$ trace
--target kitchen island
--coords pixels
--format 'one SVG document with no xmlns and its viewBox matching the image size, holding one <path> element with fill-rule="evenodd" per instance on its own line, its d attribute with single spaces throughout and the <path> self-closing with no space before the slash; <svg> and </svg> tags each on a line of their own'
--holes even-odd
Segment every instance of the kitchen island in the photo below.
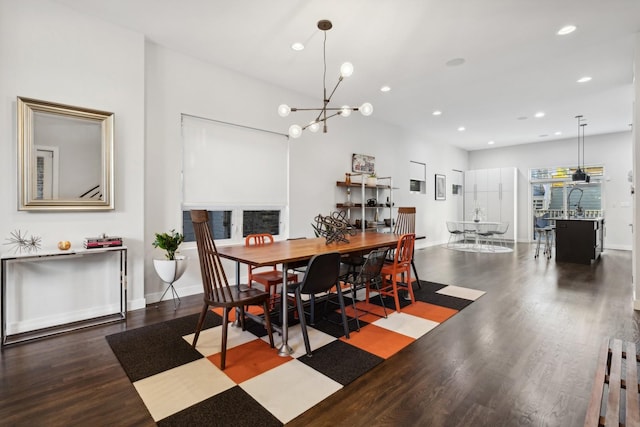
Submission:
<svg viewBox="0 0 640 427">
<path fill-rule="evenodd" d="M 604 218 L 599 217 L 597 218 L 582 218 L 556 219 L 556 225 L 555 229 L 556 237 L 556 262 L 568 262 L 584 264 L 589 264 L 599 258 L 604 248 Z"/>
</svg>

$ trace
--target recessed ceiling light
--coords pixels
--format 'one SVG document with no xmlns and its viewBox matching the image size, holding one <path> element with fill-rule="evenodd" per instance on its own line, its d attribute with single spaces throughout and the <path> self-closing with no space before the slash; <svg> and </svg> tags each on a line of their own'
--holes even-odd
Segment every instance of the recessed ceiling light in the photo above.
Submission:
<svg viewBox="0 0 640 427">
<path fill-rule="evenodd" d="M 548 134 L 542 134 L 538 136 L 541 138 L 549 137 L 548 136 Z"/>
<path fill-rule="evenodd" d="M 432 112 L 432 115 L 437 116 L 441 115 L 442 113 L 442 111 L 438 110 L 436 110 Z"/>
<path fill-rule="evenodd" d="M 557 136 L 562 135 L 562 132 L 561 131 L 557 131 L 553 134 Z"/>
<path fill-rule="evenodd" d="M 566 35 L 571 33 L 575 31 L 577 27 L 573 25 L 568 25 L 563 27 L 556 33 L 559 35 Z"/>
<path fill-rule="evenodd" d="M 578 83 L 584 83 L 589 81 L 592 80 L 592 77 L 588 76 L 584 76 L 577 80 Z"/>
<path fill-rule="evenodd" d="M 291 45 L 291 49 L 295 51 L 300 51 L 304 49 L 304 45 L 303 44 L 299 42 L 296 42 Z"/>
<path fill-rule="evenodd" d="M 389 86 L 385 85 L 386 86 L 382 86 L 380 89 L 381 92 L 388 92 L 392 89 Z"/>
<path fill-rule="evenodd" d="M 495 143 L 495 141 L 488 141 L 488 145 L 494 145 Z"/>
<path fill-rule="evenodd" d="M 461 132 L 466 130 L 464 126 L 461 126 L 456 129 Z"/>
<path fill-rule="evenodd" d="M 541 118 L 545 116 L 545 113 L 543 112 L 538 112 L 533 115 L 537 118 Z"/>
<path fill-rule="evenodd" d="M 450 67 L 459 66 L 465 63 L 465 59 L 463 58 L 455 58 L 446 62 L 446 65 Z"/>
</svg>

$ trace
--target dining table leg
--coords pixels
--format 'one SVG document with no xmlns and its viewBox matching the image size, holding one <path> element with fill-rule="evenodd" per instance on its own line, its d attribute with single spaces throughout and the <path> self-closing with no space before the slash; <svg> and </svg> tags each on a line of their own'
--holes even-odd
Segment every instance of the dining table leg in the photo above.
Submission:
<svg viewBox="0 0 640 427">
<path fill-rule="evenodd" d="M 293 349 L 288 345 L 288 307 L 287 300 L 288 296 L 287 287 L 288 266 L 287 263 L 283 263 L 282 267 L 283 269 L 283 280 L 282 287 L 281 308 L 282 330 L 281 334 L 282 336 L 282 343 L 278 350 L 278 355 L 284 357 L 289 356 L 293 353 Z"/>
<path fill-rule="evenodd" d="M 231 324 L 232 327 L 240 327 L 241 325 L 240 318 L 241 314 L 240 309 L 239 307 L 236 307 L 236 314 L 235 319 Z M 240 289 L 240 263 L 238 260 L 236 263 L 235 273 L 236 277 L 236 285 L 239 292 Z"/>
</svg>

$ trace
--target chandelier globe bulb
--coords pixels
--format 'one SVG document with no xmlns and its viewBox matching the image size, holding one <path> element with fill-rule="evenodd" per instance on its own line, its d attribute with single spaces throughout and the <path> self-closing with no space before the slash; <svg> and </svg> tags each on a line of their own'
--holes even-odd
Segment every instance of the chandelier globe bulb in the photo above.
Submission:
<svg viewBox="0 0 640 427">
<path fill-rule="evenodd" d="M 309 130 L 314 133 L 318 132 L 319 128 L 320 130 L 320 125 L 317 121 L 313 121 L 308 127 Z"/>
<path fill-rule="evenodd" d="M 351 107 L 347 105 L 344 105 L 341 107 L 340 114 L 343 117 L 348 117 L 351 115 L 352 109 Z"/>
<path fill-rule="evenodd" d="M 296 139 L 300 137 L 302 133 L 302 129 L 299 125 L 295 124 L 289 127 L 289 136 L 292 138 Z"/>
<path fill-rule="evenodd" d="M 278 108 L 278 112 L 279 116 L 284 117 L 286 117 L 290 114 L 291 110 L 291 109 L 288 105 L 284 104 L 280 104 Z"/>
<path fill-rule="evenodd" d="M 346 62 L 342 64 L 340 68 L 340 72 L 341 76 L 345 78 L 349 77 L 353 74 L 354 70 L 353 66 L 350 62 Z"/>
<path fill-rule="evenodd" d="M 373 112 L 373 105 L 367 102 L 365 103 L 363 103 L 359 108 L 359 110 L 363 116 L 370 116 Z"/>
</svg>

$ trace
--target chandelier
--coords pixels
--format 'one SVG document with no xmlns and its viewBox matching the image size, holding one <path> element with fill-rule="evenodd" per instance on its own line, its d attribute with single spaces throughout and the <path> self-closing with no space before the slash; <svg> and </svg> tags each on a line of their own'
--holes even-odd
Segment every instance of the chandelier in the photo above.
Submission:
<svg viewBox="0 0 640 427">
<path fill-rule="evenodd" d="M 590 177 L 584 169 L 584 128 L 587 124 L 583 122 L 582 115 L 576 116 L 578 128 L 578 162 L 576 172 L 572 174 L 572 181 L 576 182 L 581 182 L 590 183 Z M 582 129 L 582 167 L 581 169 L 580 158 L 581 139 L 580 135 Z"/>
<path fill-rule="evenodd" d="M 358 107 L 352 107 L 347 105 L 337 108 L 331 108 L 328 106 L 333 95 L 344 78 L 351 76 L 354 70 L 353 65 L 348 62 L 343 63 L 340 68 L 340 75 L 335 86 L 327 97 L 326 78 L 326 32 L 332 28 L 332 23 L 328 20 L 321 20 L 317 22 L 317 27 L 324 32 L 323 53 L 323 106 L 319 108 L 297 108 L 282 104 L 278 107 L 278 114 L 282 117 L 287 117 L 293 111 L 318 111 L 318 114 L 314 120 L 304 126 L 294 124 L 289 127 L 289 136 L 293 138 L 297 138 L 301 136 L 303 130 L 308 129 L 312 132 L 318 132 L 322 123 L 323 129 L 323 133 L 327 133 L 327 120 L 338 115 L 348 117 L 352 111 L 358 111 L 364 116 L 368 116 L 372 114 L 374 108 L 371 104 L 366 102 Z"/>
</svg>

